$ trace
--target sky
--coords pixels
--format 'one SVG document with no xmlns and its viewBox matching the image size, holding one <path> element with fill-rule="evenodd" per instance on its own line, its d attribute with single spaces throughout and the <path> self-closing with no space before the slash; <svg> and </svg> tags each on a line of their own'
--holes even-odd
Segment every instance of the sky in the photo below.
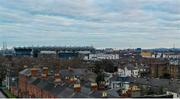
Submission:
<svg viewBox="0 0 180 99">
<path fill-rule="evenodd" d="M 173 43 L 176 47 L 180 47 L 180 0 L 0 0 L 0 43 L 6 42 L 9 47 L 18 46 L 93 46 L 99 48 L 139 48 L 137 47 L 146 48 L 160 48 L 164 47 L 169 48 L 173 47 Z"/>
</svg>

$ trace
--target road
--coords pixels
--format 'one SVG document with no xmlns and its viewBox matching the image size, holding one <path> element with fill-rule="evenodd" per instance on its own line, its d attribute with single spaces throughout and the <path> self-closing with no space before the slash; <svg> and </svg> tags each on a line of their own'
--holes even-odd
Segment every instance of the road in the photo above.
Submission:
<svg viewBox="0 0 180 99">
<path fill-rule="evenodd" d="M 6 98 L 2 92 L 1 91 L 0 89 L 0 98 Z"/>
</svg>

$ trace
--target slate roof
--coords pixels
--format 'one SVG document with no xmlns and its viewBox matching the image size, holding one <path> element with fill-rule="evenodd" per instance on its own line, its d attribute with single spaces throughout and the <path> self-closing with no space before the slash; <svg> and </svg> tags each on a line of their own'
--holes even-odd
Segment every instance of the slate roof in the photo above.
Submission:
<svg viewBox="0 0 180 99">
<path fill-rule="evenodd" d="M 81 93 L 86 94 L 84 95 L 88 95 L 91 91 L 91 88 L 89 87 L 82 86 L 81 89 Z"/>
<path fill-rule="evenodd" d="M 74 92 L 73 84 L 69 84 L 71 85 L 62 82 L 62 83 L 59 84 L 61 85 L 55 86 L 54 80 L 54 76 L 48 76 L 48 78 L 47 79 L 43 79 L 36 77 L 29 76 L 28 81 L 29 84 L 32 84 L 43 90 L 47 91 L 56 97 L 63 98 L 80 98 L 97 97 L 101 97 L 102 95 L 102 91 L 100 91 L 92 92 L 90 86 L 90 81 L 85 81 L 85 83 L 83 84 L 81 84 L 81 92 L 78 93 Z M 82 77 L 82 76 L 87 77 L 84 75 L 88 74 L 91 75 L 91 74 L 93 75 L 94 74 L 86 69 L 73 69 L 73 71 L 66 70 L 62 70 L 59 72 L 63 74 L 61 75 L 74 75 Z M 28 75 L 32 72 L 31 71 L 30 69 L 24 69 L 24 70 L 20 72 L 20 74 L 27 75 Z M 112 97 L 112 96 L 115 97 L 118 95 L 116 93 L 112 91 L 113 92 L 108 91 L 108 95 Z M 40 69 L 39 73 L 43 72 Z"/>
<path fill-rule="evenodd" d="M 89 96 L 92 97 L 101 98 L 102 96 L 102 92 L 98 91 L 97 91 L 90 93 Z"/>
<path fill-rule="evenodd" d="M 32 82 L 33 85 L 37 85 L 41 80 L 39 79 L 37 79 Z"/>
<path fill-rule="evenodd" d="M 51 89 L 55 86 L 54 85 L 53 83 L 50 83 L 43 88 L 44 90 L 48 91 L 53 90 Z"/>
<path fill-rule="evenodd" d="M 166 89 L 166 91 L 169 91 L 174 92 L 180 94 L 180 82 L 176 81 L 172 81 L 169 79 L 149 79 L 149 80 L 141 78 L 136 78 L 136 80 L 133 80 L 135 81 L 133 82 L 138 84 L 150 86 L 155 89 L 157 88 L 161 88 L 162 87 Z"/>
<path fill-rule="evenodd" d="M 180 81 L 177 81 L 170 83 L 170 86 L 168 86 L 167 90 L 173 92 L 180 94 Z"/>
<path fill-rule="evenodd" d="M 120 97 L 117 91 L 118 90 L 112 89 L 108 90 L 107 91 L 108 95 L 112 98 L 115 98 Z"/>
<path fill-rule="evenodd" d="M 28 83 L 31 84 L 36 80 L 39 78 L 36 77 L 31 77 L 28 79 Z"/>
<path fill-rule="evenodd" d="M 59 89 L 58 87 L 58 90 L 55 90 L 55 92 L 62 91 L 56 95 L 57 97 L 64 98 L 68 98 L 72 97 L 72 96 L 74 92 L 74 90 L 70 88 L 66 87 L 62 89 L 61 88 Z M 61 90 L 60 91 L 60 89 L 61 89 Z"/>
<path fill-rule="evenodd" d="M 71 89 L 70 91 L 70 87 L 68 90 L 67 87 L 68 89 L 67 85 L 62 85 L 54 86 L 56 85 L 52 82 L 47 81 L 47 80 L 38 79 L 34 81 L 33 84 L 42 89 L 46 91 L 47 91 L 53 95 L 57 97 L 63 97 L 64 99 L 65 95 L 64 94 L 66 93 L 68 98 L 69 94 L 70 96 L 69 92 L 73 92 L 75 91 Z"/>
<path fill-rule="evenodd" d="M 128 70 L 136 70 L 138 68 L 134 67 L 136 66 L 132 64 L 128 64 L 124 67 L 127 67 Z"/>
<path fill-rule="evenodd" d="M 31 73 L 29 68 L 25 69 L 19 72 L 19 74 L 26 75 L 30 75 Z"/>
<path fill-rule="evenodd" d="M 118 98 L 119 96 L 116 90 L 113 89 L 105 91 L 107 93 L 107 97 L 110 98 Z M 99 98 L 103 98 L 102 93 L 104 92 L 102 91 L 96 91 L 89 94 L 90 97 Z"/>
<path fill-rule="evenodd" d="M 119 77 L 117 74 L 115 77 L 114 75 L 111 79 L 110 77 L 110 81 L 114 81 L 125 82 L 129 82 L 129 83 L 133 82 L 133 79 L 130 77 Z"/>
<path fill-rule="evenodd" d="M 162 86 L 165 87 L 169 86 L 169 80 L 167 79 L 151 79 L 150 78 L 149 83 L 151 86 L 160 87 Z"/>
<path fill-rule="evenodd" d="M 71 98 L 88 98 L 88 95 L 81 93 L 77 93 L 73 94 Z"/>
<path fill-rule="evenodd" d="M 60 72 L 61 76 L 65 77 L 66 76 L 81 76 L 85 74 L 86 72 L 87 74 L 86 70 L 88 69 L 74 69 L 70 70 L 60 70 Z"/>
<path fill-rule="evenodd" d="M 31 69 L 29 68 L 27 68 L 19 72 L 19 74 L 29 76 L 31 75 Z M 37 75 L 41 75 L 42 71 L 40 68 L 37 68 L 38 72 L 37 70 Z"/>
<path fill-rule="evenodd" d="M 147 85 L 148 83 L 147 79 L 137 78 L 131 78 L 133 79 L 133 83 L 142 84 L 143 85 Z"/>
<path fill-rule="evenodd" d="M 49 85 L 48 81 L 43 80 L 41 79 L 37 85 L 39 88 L 43 89 L 47 86 Z"/>
</svg>

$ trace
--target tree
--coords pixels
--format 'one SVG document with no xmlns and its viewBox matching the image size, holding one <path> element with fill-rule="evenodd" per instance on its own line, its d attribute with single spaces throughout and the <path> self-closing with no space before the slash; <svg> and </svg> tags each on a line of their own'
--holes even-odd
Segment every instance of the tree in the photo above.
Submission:
<svg viewBox="0 0 180 99">
<path fill-rule="evenodd" d="M 172 76 L 168 73 L 164 73 L 162 77 L 160 78 L 170 79 L 171 77 Z"/>
<path fill-rule="evenodd" d="M 115 72 L 113 61 L 109 60 L 103 60 L 103 63 L 104 69 L 107 73 L 108 72 L 112 73 Z"/>
<path fill-rule="evenodd" d="M 2 85 L 2 81 L 5 79 L 6 73 L 6 69 L 4 65 L 0 65 L 0 87 Z"/>
<path fill-rule="evenodd" d="M 103 66 L 102 61 L 96 61 L 95 64 L 94 71 L 96 74 L 100 73 L 103 69 L 102 64 Z"/>
<path fill-rule="evenodd" d="M 111 73 L 115 72 L 113 61 L 109 60 L 103 60 L 101 61 L 96 61 L 95 64 L 94 71 L 96 74 L 102 71 L 110 72 Z"/>
<path fill-rule="evenodd" d="M 161 86 L 159 88 L 159 94 L 164 94 L 164 88 L 165 87 Z"/>
<path fill-rule="evenodd" d="M 99 85 L 100 82 L 105 81 L 104 74 L 100 72 L 99 74 L 98 72 L 96 79 L 96 83 Z"/>
</svg>

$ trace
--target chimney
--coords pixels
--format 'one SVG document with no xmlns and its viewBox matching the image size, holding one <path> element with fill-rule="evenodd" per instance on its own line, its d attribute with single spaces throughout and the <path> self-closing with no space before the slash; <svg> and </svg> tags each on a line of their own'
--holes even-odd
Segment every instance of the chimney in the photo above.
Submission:
<svg viewBox="0 0 180 99">
<path fill-rule="evenodd" d="M 97 87 L 97 83 L 91 83 L 91 91 L 97 91 L 98 85 Z"/>
<path fill-rule="evenodd" d="M 72 69 L 69 65 L 68 69 L 69 71 L 73 71 L 73 67 Z"/>
<path fill-rule="evenodd" d="M 54 77 L 55 82 L 54 80 L 55 83 L 60 83 L 61 81 L 60 74 L 56 73 Z"/>
<path fill-rule="evenodd" d="M 74 83 L 79 80 L 74 76 L 72 76 L 73 77 L 70 77 L 69 81 L 70 83 Z"/>
<path fill-rule="evenodd" d="M 25 65 L 24 64 L 24 68 L 27 68 L 29 66 Z"/>
<path fill-rule="evenodd" d="M 105 81 L 101 81 L 98 86 L 98 89 L 101 90 L 105 90 Z"/>
<path fill-rule="evenodd" d="M 81 85 L 79 84 L 74 84 L 74 92 L 79 93 L 77 92 L 81 92 Z"/>
<path fill-rule="evenodd" d="M 108 96 L 107 92 L 103 91 L 102 93 L 102 97 L 107 97 Z"/>
<path fill-rule="evenodd" d="M 31 71 L 31 76 L 35 77 L 36 75 L 37 77 L 37 70 L 38 72 L 37 68 L 32 68 Z"/>
<path fill-rule="evenodd" d="M 47 77 L 47 75 L 43 73 L 42 75 L 41 73 L 42 79 L 46 79 Z"/>
<path fill-rule="evenodd" d="M 48 76 L 48 67 L 43 67 L 43 74 L 47 74 L 45 75 Z"/>
</svg>

